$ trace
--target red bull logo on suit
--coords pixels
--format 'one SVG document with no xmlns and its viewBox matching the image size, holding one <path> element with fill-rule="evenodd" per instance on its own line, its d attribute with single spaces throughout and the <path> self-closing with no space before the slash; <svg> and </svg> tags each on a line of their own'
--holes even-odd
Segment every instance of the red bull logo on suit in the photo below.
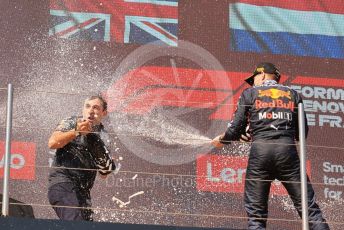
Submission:
<svg viewBox="0 0 344 230">
<path fill-rule="evenodd" d="M 277 89 L 269 89 L 265 90 L 258 90 L 258 97 L 265 97 L 263 96 L 269 97 L 273 99 L 278 99 L 284 97 L 291 99 L 291 92 L 289 91 L 285 91 Z"/>
<path fill-rule="evenodd" d="M 278 99 L 276 100 L 272 100 L 272 102 L 267 102 L 260 100 L 257 99 L 255 103 L 255 105 L 256 109 L 271 108 L 283 108 L 288 109 L 292 111 L 294 111 L 294 106 L 295 108 L 294 102 L 291 101 L 287 102 L 287 103 L 282 100 Z"/>
</svg>

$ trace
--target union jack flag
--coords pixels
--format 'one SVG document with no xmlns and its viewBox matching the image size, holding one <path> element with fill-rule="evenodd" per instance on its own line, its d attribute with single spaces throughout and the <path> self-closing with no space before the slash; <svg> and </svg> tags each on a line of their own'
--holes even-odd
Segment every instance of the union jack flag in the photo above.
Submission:
<svg viewBox="0 0 344 230">
<path fill-rule="evenodd" d="M 178 20 L 178 0 L 50 0 L 50 18 L 51 26 L 49 30 L 49 35 L 58 37 L 94 41 L 112 41 L 118 43 L 134 43 L 145 44 L 151 42 L 155 42 L 172 46 L 177 46 Z"/>
</svg>

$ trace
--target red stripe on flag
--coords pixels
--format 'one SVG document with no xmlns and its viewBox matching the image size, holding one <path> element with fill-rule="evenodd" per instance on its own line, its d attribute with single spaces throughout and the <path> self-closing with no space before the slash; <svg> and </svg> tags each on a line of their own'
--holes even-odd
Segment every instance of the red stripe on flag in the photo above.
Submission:
<svg viewBox="0 0 344 230">
<path fill-rule="evenodd" d="M 146 25 L 153 28 L 157 31 L 165 36 L 169 39 L 175 42 L 179 41 L 173 36 L 168 33 L 159 27 L 153 24 L 154 23 L 146 22 L 142 22 Z"/>
<path fill-rule="evenodd" d="M 88 25 L 98 20 L 99 19 L 91 19 L 85 22 L 74 26 L 69 28 L 68 29 L 61 32 L 54 34 L 57 36 L 62 36 L 69 33 L 69 32 L 73 31 L 77 28 L 79 28 L 81 31 L 83 27 Z"/>
<path fill-rule="evenodd" d="M 124 36 L 123 36 L 125 29 L 125 17 L 122 12 L 125 10 L 121 8 L 123 7 L 113 7 L 110 2 L 104 1 L 103 6 L 104 4 L 104 9 L 106 9 L 107 13 L 111 14 L 112 20 L 111 18 L 110 29 L 111 38 L 112 42 L 113 40 L 119 43 L 124 43 Z"/>
<path fill-rule="evenodd" d="M 343 0 L 309 0 L 305 1 L 285 0 L 276 0 L 272 1 L 260 0 L 239 0 L 235 2 L 238 3 L 245 3 L 260 6 L 267 6 L 283 8 L 292 10 L 307 11 L 318 11 L 322 12 L 340 14 L 344 14 L 344 4 Z"/>
</svg>

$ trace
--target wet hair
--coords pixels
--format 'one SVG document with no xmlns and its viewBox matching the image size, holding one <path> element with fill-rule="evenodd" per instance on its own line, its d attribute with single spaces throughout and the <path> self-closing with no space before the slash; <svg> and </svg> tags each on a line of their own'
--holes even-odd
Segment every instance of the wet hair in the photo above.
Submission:
<svg viewBox="0 0 344 230">
<path fill-rule="evenodd" d="M 85 99 L 87 100 L 84 101 L 88 101 L 97 99 L 101 101 L 102 102 L 103 110 L 104 111 L 108 110 L 107 109 L 107 103 L 105 99 L 100 95 L 95 95 L 91 96 Z"/>
</svg>

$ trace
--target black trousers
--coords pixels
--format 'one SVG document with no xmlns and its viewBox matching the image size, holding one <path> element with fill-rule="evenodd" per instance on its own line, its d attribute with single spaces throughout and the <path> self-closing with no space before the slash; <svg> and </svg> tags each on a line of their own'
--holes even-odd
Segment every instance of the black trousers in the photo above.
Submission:
<svg viewBox="0 0 344 230">
<path fill-rule="evenodd" d="M 50 186 L 48 192 L 48 197 L 49 201 L 56 213 L 60 220 L 81 220 L 92 221 L 92 211 L 87 207 L 91 207 L 90 196 L 90 190 L 83 191 L 77 188 L 71 183 L 60 183 Z"/>
<path fill-rule="evenodd" d="M 246 175 L 244 202 L 246 211 L 248 216 L 248 229 L 265 229 L 268 215 L 268 201 L 271 182 L 276 179 L 280 180 L 290 196 L 298 213 L 301 218 L 302 212 L 301 200 L 300 167 L 300 162 L 294 140 L 290 138 L 278 138 L 280 139 L 264 140 L 265 144 L 261 139 L 253 142 L 250 153 Z M 314 191 L 310 183 L 308 183 L 308 207 L 309 213 L 310 229 L 315 230 L 327 230 L 329 227 L 322 215 L 321 211 L 315 200 L 315 196 Z"/>
</svg>

